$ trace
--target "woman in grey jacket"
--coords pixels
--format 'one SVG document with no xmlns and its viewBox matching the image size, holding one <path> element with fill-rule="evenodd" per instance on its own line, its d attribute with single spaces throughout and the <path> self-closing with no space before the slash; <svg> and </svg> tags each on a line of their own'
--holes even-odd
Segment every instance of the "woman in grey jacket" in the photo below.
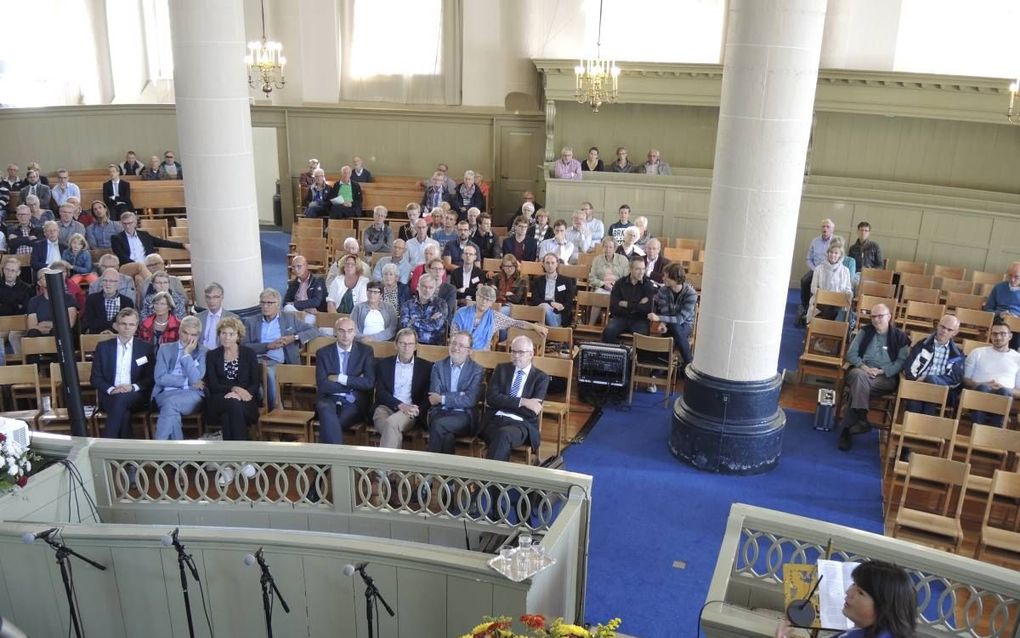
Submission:
<svg viewBox="0 0 1020 638">
<path fill-rule="evenodd" d="M 393 339 L 398 327 L 398 318 L 397 311 L 388 303 L 383 301 L 382 286 L 379 282 L 373 281 L 366 284 L 367 301 L 355 304 L 350 316 L 355 323 L 357 336 L 366 340 L 379 341 L 388 341 Z"/>
<path fill-rule="evenodd" d="M 680 350 L 683 361 L 682 366 L 689 364 L 692 360 L 689 339 L 694 323 L 698 296 L 694 286 L 687 282 L 682 265 L 678 262 L 672 262 L 663 269 L 664 285 L 660 287 L 653 302 L 653 312 L 648 315 L 649 321 L 662 323 L 662 336 L 672 336 L 675 344 Z"/>
</svg>

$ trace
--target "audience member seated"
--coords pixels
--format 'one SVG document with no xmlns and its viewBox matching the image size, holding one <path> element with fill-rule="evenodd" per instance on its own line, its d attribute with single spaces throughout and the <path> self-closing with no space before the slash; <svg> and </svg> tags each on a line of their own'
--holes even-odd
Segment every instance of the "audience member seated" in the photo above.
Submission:
<svg viewBox="0 0 1020 638">
<path fill-rule="evenodd" d="M 660 240 L 656 238 L 652 238 L 648 242 L 645 247 L 646 254 L 645 258 L 646 262 L 646 276 L 658 285 L 662 285 L 664 280 L 663 272 L 665 267 L 672 263 L 669 259 L 661 256 L 661 244 Z"/>
<path fill-rule="evenodd" d="M 633 173 L 638 168 L 629 160 L 627 148 L 619 147 L 616 150 L 616 159 L 606 168 L 607 172 L 622 173 Z"/>
<path fill-rule="evenodd" d="M 482 213 L 477 208 L 473 207 L 468 209 L 466 222 L 467 221 L 469 225 L 469 231 L 471 237 L 478 231 L 478 219 Z"/>
<path fill-rule="evenodd" d="M 328 217 L 331 206 L 329 196 L 331 185 L 326 181 L 324 169 L 319 168 L 314 169 L 314 175 L 312 184 L 308 186 L 302 201 L 305 217 L 313 218 Z"/>
<path fill-rule="evenodd" d="M 458 219 L 466 219 L 467 215 L 467 210 L 472 207 L 478 208 L 480 212 L 486 212 L 486 201 L 481 188 L 475 182 L 476 175 L 474 171 L 469 170 L 465 172 L 463 181 L 449 199 L 453 211 L 457 213 Z"/>
<path fill-rule="evenodd" d="M 438 216 L 443 222 L 442 226 L 439 230 L 433 229 L 431 234 L 433 239 L 441 245 L 445 247 L 446 244 L 458 240 L 459 236 L 457 232 L 457 214 L 451 210 Z M 435 212 L 432 218 L 436 218 Z"/>
<path fill-rule="evenodd" d="M 143 172 L 145 168 L 143 164 L 138 161 L 136 153 L 132 150 L 128 150 L 126 154 L 124 162 L 118 166 L 122 175 L 134 176 L 139 175 Z"/>
<path fill-rule="evenodd" d="M 575 245 L 578 254 L 586 253 L 593 249 L 595 245 L 592 235 L 592 231 L 587 222 L 584 212 L 578 210 L 573 213 L 572 218 L 572 224 L 570 228 L 566 230 L 566 239 Z"/>
<path fill-rule="evenodd" d="M 469 333 L 472 341 L 471 350 L 489 350 L 498 331 L 504 334 L 512 326 L 537 332 L 543 336 L 548 335 L 548 329 L 544 326 L 510 318 L 498 309 L 493 307 L 497 299 L 495 287 L 484 284 L 478 287 L 476 300 L 474 304 L 459 309 L 454 316 L 452 323 L 452 329 Z"/>
<path fill-rule="evenodd" d="M 580 162 L 573 157 L 573 151 L 571 147 L 562 147 L 560 159 L 554 163 L 553 172 L 553 177 L 559 179 L 582 180 L 581 176 L 582 168 Z"/>
<path fill-rule="evenodd" d="M 369 280 L 359 272 L 358 259 L 353 255 L 346 255 L 339 258 L 342 265 L 342 274 L 336 277 L 328 287 L 327 300 L 327 308 L 329 312 L 337 312 L 349 315 L 355 306 L 367 300 L 367 293 L 366 286 Z"/>
<path fill-rule="evenodd" d="M 541 444 L 539 424 L 550 377 L 533 365 L 534 343 L 526 336 L 520 335 L 511 342 L 511 362 L 497 365 L 489 382 L 486 397 L 487 410 L 480 435 L 487 445 L 487 459 L 508 461 L 512 449 L 528 443 L 536 455 Z"/>
<path fill-rule="evenodd" d="M 189 245 L 156 237 L 145 231 L 137 229 L 137 216 L 134 212 L 128 211 L 121 214 L 120 219 L 123 231 L 112 236 L 110 240 L 112 250 L 119 260 L 121 272 L 134 278 L 136 283 L 136 288 L 144 291 L 143 282 L 152 275 L 145 265 L 146 256 L 156 253 L 158 247 L 190 250 Z"/>
<path fill-rule="evenodd" d="M 628 275 L 629 271 L 629 261 L 625 256 L 618 252 L 616 242 L 611 235 L 605 235 L 601 242 L 602 251 L 592 260 L 588 279 L 589 287 L 593 292 L 604 294 L 610 294 L 617 280 Z M 591 321 L 596 321 L 598 317 L 594 317 Z"/>
<path fill-rule="evenodd" d="M 530 202 L 525 202 L 521 207 L 519 212 L 508 222 L 507 227 L 508 232 L 512 233 L 514 225 L 518 217 L 523 219 L 527 224 L 530 231 L 535 222 L 535 216 L 536 206 Z"/>
<path fill-rule="evenodd" d="M 32 254 L 35 243 L 43 238 L 42 228 L 35 226 L 31 223 L 31 211 L 27 205 L 18 205 L 13 219 L 8 218 L 4 231 L 8 252 L 12 254 Z"/>
<path fill-rule="evenodd" d="M 389 341 L 393 339 L 398 327 L 398 317 L 396 308 L 383 299 L 382 286 L 378 281 L 367 282 L 366 290 L 368 299 L 355 305 L 350 315 L 356 326 L 356 336 L 366 341 Z"/>
<path fill-rule="evenodd" d="M 42 227 L 43 238 L 34 242 L 30 263 L 33 270 L 37 272 L 55 262 L 61 260 L 67 246 L 59 242 L 59 225 L 54 221 L 46 221 Z"/>
<path fill-rule="evenodd" d="M 341 168 L 339 179 L 333 185 L 327 195 L 330 203 L 329 218 L 334 219 L 347 219 L 359 217 L 362 211 L 362 191 L 360 185 L 355 181 L 351 181 L 351 167 L 346 165 Z"/>
<path fill-rule="evenodd" d="M 846 360 L 851 367 L 847 373 L 845 385 L 849 403 L 842 420 L 839 438 L 839 450 L 846 451 L 852 448 L 852 435 L 869 432 L 872 427 L 867 418 L 870 398 L 894 392 L 898 386 L 899 375 L 907 358 L 910 342 L 908 336 L 892 324 L 891 310 L 883 304 L 877 304 L 871 309 L 870 324 L 858 332 L 848 348 Z"/>
<path fill-rule="evenodd" d="M 664 336 L 673 338 L 675 346 L 681 351 L 681 370 L 693 360 L 689 340 L 694 324 L 698 295 L 694 287 L 687 281 L 683 267 L 678 263 L 671 263 L 664 267 L 663 276 L 664 283 L 656 292 L 652 306 L 652 312 L 648 314 L 649 321 L 657 325 L 657 330 L 649 329 L 652 336 Z"/>
<path fill-rule="evenodd" d="M 406 242 L 401 239 L 395 239 L 393 243 L 391 254 L 384 256 L 377 261 L 373 269 L 372 279 L 378 281 L 382 279 L 382 271 L 385 266 L 392 264 L 397 269 L 400 282 L 406 284 L 410 281 L 412 266 L 408 259 L 406 248 Z"/>
<path fill-rule="evenodd" d="M 310 188 L 315 181 L 315 176 L 316 170 L 320 169 L 320 161 L 314 158 L 308 159 L 308 170 L 299 174 L 299 181 L 300 187 L 306 188 Z"/>
<path fill-rule="evenodd" d="M 404 209 L 408 219 L 407 223 L 401 225 L 397 233 L 397 237 L 405 242 L 409 241 L 417 235 L 416 223 L 421 216 L 421 207 L 416 202 L 409 202 Z"/>
<path fill-rule="evenodd" d="M 605 234 L 605 228 L 604 224 L 601 220 L 594 216 L 594 209 L 590 202 L 586 201 L 581 203 L 580 212 L 584 215 L 585 223 L 590 233 L 590 237 L 593 247 L 600 243 Z"/>
<path fill-rule="evenodd" d="M 151 292 L 147 292 L 143 297 L 140 313 L 144 327 L 145 320 L 154 314 L 155 310 L 153 304 L 156 295 L 165 292 L 171 297 L 170 309 L 172 313 L 178 320 L 184 317 L 186 306 L 185 298 L 171 288 L 171 280 L 169 275 L 164 271 L 160 270 L 155 272 L 151 278 Z"/>
<path fill-rule="evenodd" d="M 162 168 L 162 164 L 160 159 L 156 154 L 150 157 L 148 166 L 141 172 L 141 179 L 145 181 L 154 181 L 163 179 Z"/>
<path fill-rule="evenodd" d="M 260 314 L 244 319 L 246 337 L 242 342 L 258 356 L 258 360 L 267 366 L 267 383 L 268 403 L 270 410 L 275 407 L 274 385 L 275 381 L 275 366 L 279 364 L 300 364 L 299 347 L 318 335 L 316 328 L 297 319 L 296 314 L 281 312 L 281 297 L 279 292 L 272 288 L 266 288 L 259 294 Z"/>
<path fill-rule="evenodd" d="M 458 306 L 457 301 L 457 290 L 448 280 L 448 275 L 443 262 L 437 259 L 429 264 L 429 273 L 433 275 L 439 283 L 435 295 L 440 299 L 447 303 L 448 310 L 447 317 L 451 318 L 456 311 Z"/>
<path fill-rule="evenodd" d="M 134 300 L 120 292 L 121 276 L 114 268 L 105 269 L 98 283 L 101 287 L 100 291 L 87 295 L 82 323 L 83 332 L 87 334 L 111 333 L 115 331 L 114 322 L 120 311 L 125 308 L 134 308 Z"/>
<path fill-rule="evenodd" d="M 1011 330 L 1002 318 L 995 318 L 990 333 L 991 345 L 973 349 L 966 358 L 962 384 L 966 388 L 1020 399 L 1020 353 L 1010 348 Z M 972 411 L 970 416 L 973 423 L 994 425 L 999 427 L 1003 426 L 1002 418 L 989 415 L 979 411 Z"/>
<path fill-rule="evenodd" d="M 959 328 L 959 321 L 955 316 L 946 314 L 940 320 L 935 332 L 911 347 L 903 368 L 903 377 L 910 380 L 950 387 L 950 395 L 955 397 L 958 386 L 962 383 L 965 357 L 960 347 L 953 340 Z M 932 415 L 938 414 L 937 404 L 913 400 L 907 400 L 904 407 L 908 411 Z"/>
<path fill-rule="evenodd" d="M 316 352 L 316 384 L 318 391 L 316 411 L 320 425 L 320 443 L 342 444 L 342 431 L 349 430 L 366 418 L 370 404 L 371 393 L 375 386 L 375 362 L 372 348 L 355 340 L 355 323 L 347 317 L 336 320 L 334 328 L 337 343 L 326 345 Z"/>
<path fill-rule="evenodd" d="M 668 176 L 672 175 L 670 166 L 665 162 L 661 160 L 660 151 L 656 149 L 649 149 L 647 156 L 647 160 L 642 166 L 637 168 L 636 172 L 651 175 Z"/>
<path fill-rule="evenodd" d="M 219 323 L 225 318 L 230 317 L 240 320 L 235 314 L 223 308 L 224 290 L 221 285 L 216 282 L 212 282 L 204 288 L 205 309 L 197 314 L 202 326 L 202 343 L 210 351 L 219 346 L 218 331 Z"/>
<path fill-rule="evenodd" d="M 642 250 L 645 250 L 647 243 L 652 237 L 648 230 L 648 219 L 644 216 L 638 216 L 634 221 L 634 226 L 639 230 L 639 235 L 635 242 Z"/>
<path fill-rule="evenodd" d="M 443 257 L 447 270 L 451 271 L 463 264 L 462 252 L 469 247 L 473 248 L 476 258 L 480 251 L 479 247 L 469 240 L 471 233 L 469 225 L 465 219 L 456 223 L 456 239 L 446 242 L 443 249 Z"/>
<path fill-rule="evenodd" d="M 133 211 L 135 208 L 131 198 L 131 184 L 126 180 L 122 180 L 119 168 L 115 163 L 108 166 L 108 172 L 110 179 L 103 183 L 102 187 L 103 199 L 107 206 L 112 211 L 118 216 L 127 211 Z"/>
<path fill-rule="evenodd" d="M 46 221 L 54 221 L 55 217 L 52 211 L 48 208 L 42 207 L 40 198 L 34 195 L 30 195 L 22 201 L 29 207 L 31 214 L 31 223 L 41 228 Z"/>
<path fill-rule="evenodd" d="M 352 168 L 351 179 L 359 183 L 370 183 L 374 181 L 372 174 L 364 165 L 363 159 L 359 156 L 356 155 L 352 157 Z"/>
<path fill-rule="evenodd" d="M 294 275 L 294 279 L 289 282 L 284 298 L 284 311 L 292 312 L 301 311 L 307 312 L 313 315 L 317 312 L 325 312 L 327 308 L 326 298 L 327 292 L 324 280 L 320 277 L 313 275 L 308 268 L 307 259 L 301 255 L 297 255 L 292 260 L 290 268 Z"/>
<path fill-rule="evenodd" d="M 76 197 L 80 202 L 81 194 L 80 189 L 77 185 L 70 181 L 69 170 L 61 168 L 57 172 L 57 184 L 51 187 L 51 207 L 59 207 L 64 205 L 70 197 Z"/>
<path fill-rule="evenodd" d="M 567 239 L 567 232 L 565 220 L 557 220 L 553 225 L 553 237 L 542 241 L 539 246 L 539 255 L 542 257 L 547 254 L 553 254 L 557 256 L 562 263 L 576 264 L 579 257 L 579 253 L 577 245 Z"/>
<path fill-rule="evenodd" d="M 440 244 L 431 239 L 424 241 L 424 260 L 412 269 L 409 285 L 412 293 L 416 293 L 420 277 L 424 274 L 428 272 L 429 264 L 434 261 L 440 258 L 442 249 Z"/>
<path fill-rule="evenodd" d="M 75 299 L 76 305 L 80 315 L 84 310 L 86 293 L 78 284 L 70 279 L 72 272 L 70 264 L 62 260 L 58 260 L 50 264 L 50 269 L 59 271 L 63 274 L 64 278 L 65 291 Z"/>
<path fill-rule="evenodd" d="M 62 259 L 71 265 L 71 273 L 70 280 L 85 288 L 99 277 L 93 270 L 91 255 L 84 235 L 80 233 L 74 233 L 69 237 L 68 248 L 62 253 Z"/>
<path fill-rule="evenodd" d="M 35 161 L 32 161 L 27 164 L 26 169 L 26 177 L 23 181 L 27 184 L 27 172 L 31 171 L 35 171 L 39 177 L 39 181 L 43 184 L 49 186 L 49 182 L 48 178 L 45 173 L 41 169 L 41 167 L 39 163 Z"/>
<path fill-rule="evenodd" d="M 859 281 L 859 275 L 863 268 L 870 268 L 883 269 L 885 264 L 880 245 L 876 242 L 870 239 L 871 227 L 869 222 L 863 220 L 857 225 L 858 239 L 848 250 L 848 256 L 854 260 L 856 273 L 855 284 Z"/>
<path fill-rule="evenodd" d="M 608 233 L 616 240 L 618 244 L 623 242 L 623 234 L 625 229 L 634 226 L 630 219 L 631 209 L 629 205 L 623 203 L 618 210 L 618 221 L 609 226 Z"/>
<path fill-rule="evenodd" d="M 439 172 L 442 176 L 444 185 L 448 193 L 452 195 L 456 192 L 457 185 L 454 179 L 449 176 L 449 168 L 446 163 L 440 162 L 436 168 L 436 172 Z"/>
<path fill-rule="evenodd" d="M 603 332 L 602 339 L 605 343 L 618 343 L 620 335 L 626 332 L 649 335 L 650 327 L 648 314 L 653 312 L 653 301 L 657 292 L 654 283 L 645 277 L 645 263 L 643 257 L 633 257 L 629 264 L 629 276 L 617 280 L 610 293 L 610 318 Z"/>
<path fill-rule="evenodd" d="M 120 282 L 118 288 L 118 293 L 125 296 L 129 297 L 133 303 L 132 308 L 138 297 L 136 290 L 134 280 L 130 277 L 119 273 L 119 262 L 116 256 L 112 254 L 105 254 L 98 259 L 97 269 L 99 273 L 104 273 L 107 269 L 112 269 L 118 272 Z M 91 282 L 88 288 L 88 293 L 93 294 L 102 290 L 101 279 L 96 281 Z"/>
<path fill-rule="evenodd" d="M 391 305 L 399 314 L 399 309 L 411 298 L 411 293 L 408 285 L 400 282 L 400 272 L 396 264 L 390 263 L 383 267 L 379 281 L 381 282 L 382 289 L 383 301 Z"/>
<path fill-rule="evenodd" d="M 840 292 L 846 295 L 846 301 L 849 306 L 853 301 L 852 279 L 849 271 L 843 263 L 843 242 L 841 237 L 834 237 L 829 244 L 826 256 L 826 260 L 815 268 L 811 284 L 811 296 L 806 320 L 808 324 L 816 316 L 829 320 L 842 320 L 847 319 L 845 311 L 833 306 L 825 306 L 820 309 L 817 305 L 817 291 L 825 291 Z"/>
<path fill-rule="evenodd" d="M 471 336 L 463 332 L 454 332 L 450 337 L 449 356 L 434 364 L 431 371 L 428 398 L 429 444 L 428 451 L 437 453 L 454 454 L 457 437 L 475 435 L 478 431 L 478 420 L 477 407 L 481 392 L 483 369 L 469 357 L 471 349 Z"/>
<path fill-rule="evenodd" d="M 622 238 L 622 242 L 618 247 L 616 251 L 629 260 L 637 257 L 644 258 L 645 254 L 644 250 L 636 243 L 640 235 L 640 230 L 635 226 L 631 226 L 623 230 Z"/>
<path fill-rule="evenodd" d="M 396 355 L 375 360 L 375 406 L 372 417 L 374 427 L 380 436 L 380 448 L 401 449 L 403 434 L 416 427 L 427 427 L 428 397 L 432 364 L 424 359 L 415 356 L 417 344 L 416 336 L 413 330 L 403 329 L 396 334 Z"/>
<path fill-rule="evenodd" d="M 10 203 L 10 193 L 15 192 L 19 193 L 24 184 L 18 175 L 19 167 L 15 164 L 9 164 L 6 169 L 6 173 L 0 180 L 0 214 L 5 213 Z"/>
<path fill-rule="evenodd" d="M 378 205 L 373 208 L 373 224 L 368 227 L 363 234 L 363 241 L 364 249 L 366 254 L 372 254 L 378 252 L 388 253 L 392 251 L 393 239 L 393 234 L 390 228 L 386 223 L 388 212 L 384 206 Z"/>
<path fill-rule="evenodd" d="M 445 301 L 435 295 L 440 283 L 432 274 L 427 273 L 422 275 L 418 283 L 417 296 L 401 306 L 400 311 L 400 328 L 410 328 L 415 331 L 419 344 L 440 345 L 443 341 L 447 319 L 450 315 L 449 307 Z"/>
<path fill-rule="evenodd" d="M 248 428 L 258 420 L 260 403 L 261 371 L 258 359 L 254 351 L 242 343 L 246 336 L 246 327 L 237 317 L 224 317 L 217 326 L 218 347 L 207 352 L 205 378 L 206 399 L 205 416 L 207 423 L 221 426 L 224 440 L 248 440 Z M 233 471 L 227 472 L 225 467 L 217 478 L 221 485 L 229 483 L 233 480 Z"/>
<path fill-rule="evenodd" d="M 425 262 L 425 244 L 429 241 L 435 242 L 428 237 L 429 226 L 427 221 L 423 218 L 417 218 L 413 224 L 415 235 L 406 241 L 407 259 L 412 270 Z"/>
<path fill-rule="evenodd" d="M 339 254 L 336 259 L 327 272 L 326 281 L 327 291 L 341 272 L 343 259 L 347 256 L 354 256 L 358 264 L 358 269 L 361 275 L 367 278 L 371 276 L 371 269 L 368 263 L 359 258 L 360 248 L 357 238 L 349 237 L 343 241 L 343 253 Z"/>
<path fill-rule="evenodd" d="M 1007 280 L 994 285 L 984 305 L 984 310 L 994 312 L 997 317 L 1009 316 L 1020 317 L 1020 260 L 1011 263 L 1007 271 Z M 1020 346 L 1020 333 L 1014 335 L 1009 345 L 1013 350 Z"/>
<path fill-rule="evenodd" d="M 534 217 L 534 221 L 529 230 L 531 234 L 540 245 L 542 241 L 553 238 L 553 229 L 549 221 L 549 213 L 544 209 L 538 209 Z"/>
<path fill-rule="evenodd" d="M 529 279 L 520 272 L 520 263 L 514 255 L 508 254 L 502 257 L 500 270 L 493 275 L 492 284 L 496 291 L 496 302 L 500 307 L 500 311 L 504 314 L 510 315 L 510 304 L 516 304 L 523 305 L 527 303 L 529 288 Z"/>
<path fill-rule="evenodd" d="M 492 232 L 492 217 L 487 213 L 481 213 L 478 217 L 478 225 L 474 232 L 470 235 L 470 241 L 480 248 L 480 260 L 491 258 L 500 258 L 502 254 L 499 238 Z"/>
<path fill-rule="evenodd" d="M 431 176 L 420 203 L 421 207 L 430 211 L 438 207 L 452 195 L 452 191 L 448 190 L 446 186 L 447 176 L 443 173 L 437 171 Z"/>
<path fill-rule="evenodd" d="M 599 156 L 600 150 L 594 146 L 589 149 L 587 157 L 581 164 L 581 170 L 591 172 L 601 172 L 605 171 L 603 160 Z"/>
<path fill-rule="evenodd" d="M 107 438 L 132 438 L 131 414 L 144 409 L 149 403 L 153 383 L 154 353 L 152 346 L 135 337 L 139 320 L 137 311 L 131 308 L 124 308 L 117 314 L 115 326 L 117 338 L 98 343 L 94 354 L 90 381 L 97 392 L 100 409 L 105 412 L 106 420 L 103 436 Z"/>
<path fill-rule="evenodd" d="M 21 270 L 18 258 L 9 256 L 2 260 L 3 280 L 0 284 L 0 316 L 24 316 L 28 314 L 27 308 L 29 300 L 34 296 L 33 288 L 21 278 Z M 3 352 L 5 340 L 10 342 L 13 354 L 21 354 L 21 339 L 24 334 L 22 330 L 12 330 L 7 332 L 0 332 L 0 352 Z"/>
<path fill-rule="evenodd" d="M 513 227 L 513 234 L 508 237 L 503 241 L 502 250 L 504 255 L 511 254 L 520 262 L 525 261 L 538 261 L 538 242 L 529 231 L 529 226 L 527 221 L 522 215 L 516 218 Z"/>
<path fill-rule="evenodd" d="M 27 316 L 27 337 L 48 336 L 53 335 L 53 314 L 50 303 L 50 298 L 44 271 L 38 271 L 36 280 L 39 294 L 29 299 L 26 306 Z M 64 290 L 64 299 L 71 328 L 73 329 L 78 317 L 78 308 L 75 298 Z"/>
<path fill-rule="evenodd" d="M 181 163 L 177 162 L 173 151 L 167 150 L 164 154 L 164 160 L 159 169 L 159 179 L 164 180 L 183 180 L 183 171 Z"/>
<path fill-rule="evenodd" d="M 94 220 L 90 210 L 89 212 L 82 211 L 80 197 L 68 197 L 67 203 L 72 206 L 72 218 L 76 221 L 80 222 L 86 229 Z"/>
<path fill-rule="evenodd" d="M 179 327 L 180 341 L 164 343 L 157 349 L 152 398 L 159 410 L 154 439 L 159 440 L 183 440 L 182 417 L 198 413 L 203 410 L 207 351 L 201 342 L 201 324 L 195 316 L 188 316 L 183 319 Z"/>
<path fill-rule="evenodd" d="M 159 291 L 147 299 L 148 309 L 153 313 L 143 319 L 138 330 L 138 335 L 140 339 L 156 346 L 160 344 L 171 343 L 178 340 L 180 320 L 176 315 L 178 309 L 169 291 Z"/>
<path fill-rule="evenodd" d="M 76 234 L 80 234 L 84 236 L 86 230 L 83 224 L 75 220 L 74 217 L 76 210 L 76 205 L 69 203 L 65 203 L 59 207 L 58 219 L 56 221 L 58 225 L 58 236 L 60 244 L 68 244 L 71 235 Z"/>
<path fill-rule="evenodd" d="M 118 222 L 110 219 L 108 209 L 105 203 L 95 199 L 90 206 L 93 222 L 86 227 L 85 236 L 91 249 L 111 249 L 111 239 L 113 235 L 123 232 L 123 226 Z"/>
<path fill-rule="evenodd" d="M 567 327 L 573 325 L 573 318 L 574 300 L 576 296 L 576 285 L 574 279 L 558 274 L 560 262 L 555 254 L 550 253 L 544 256 L 542 260 L 544 274 L 534 277 L 530 285 L 532 293 L 531 305 L 537 305 L 545 311 L 545 325 L 553 327 Z"/>
<path fill-rule="evenodd" d="M 29 170 L 22 187 L 19 193 L 21 202 L 28 203 L 28 197 L 33 196 L 38 198 L 40 208 L 45 209 L 50 209 L 52 195 L 49 186 L 40 180 L 40 174 L 38 170 Z"/>
<path fill-rule="evenodd" d="M 487 283 L 487 275 L 477 260 L 478 249 L 471 243 L 461 251 L 462 265 L 449 274 L 449 282 L 456 290 L 455 295 L 459 306 L 472 303 L 475 298 L 476 291 L 479 285 Z"/>
<path fill-rule="evenodd" d="M 826 261 L 829 244 L 833 238 L 834 224 L 831 219 L 823 219 L 821 223 L 821 235 L 811 240 L 806 257 L 806 264 L 808 271 L 801 279 L 800 284 L 801 288 L 800 299 L 801 304 L 798 313 L 797 325 L 805 325 L 806 317 L 812 292 L 811 285 L 814 275 L 814 269 Z"/>
</svg>

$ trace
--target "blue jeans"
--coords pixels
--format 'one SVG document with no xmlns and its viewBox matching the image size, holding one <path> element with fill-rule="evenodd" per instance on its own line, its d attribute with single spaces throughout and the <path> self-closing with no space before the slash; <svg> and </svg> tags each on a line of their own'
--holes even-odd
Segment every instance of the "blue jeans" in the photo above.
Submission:
<svg viewBox="0 0 1020 638">
<path fill-rule="evenodd" d="M 545 311 L 545 325 L 548 327 L 561 327 L 562 323 L 562 315 L 556 313 L 548 303 L 544 303 L 540 305 Z"/>
<path fill-rule="evenodd" d="M 181 389 L 165 391 L 156 396 L 155 401 L 160 409 L 154 439 L 159 440 L 183 440 L 182 423 L 182 417 L 196 412 L 201 408 L 203 401 L 203 393 L 193 389 L 182 390 Z"/>
</svg>

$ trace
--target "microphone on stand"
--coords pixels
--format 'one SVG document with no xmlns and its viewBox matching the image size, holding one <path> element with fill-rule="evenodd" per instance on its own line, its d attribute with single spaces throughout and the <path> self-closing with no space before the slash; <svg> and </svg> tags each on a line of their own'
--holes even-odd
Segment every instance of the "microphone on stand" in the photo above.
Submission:
<svg viewBox="0 0 1020 638">
<path fill-rule="evenodd" d="M 362 562 L 356 566 L 352 564 L 347 564 L 343 566 L 342 570 L 345 576 L 351 577 L 357 572 L 364 575 L 364 570 L 368 564 L 367 562 Z"/>
<path fill-rule="evenodd" d="M 21 537 L 23 543 L 27 544 L 31 544 L 40 539 L 48 541 L 51 535 L 58 531 L 58 528 L 52 528 L 33 534 L 26 531 Z"/>
<path fill-rule="evenodd" d="M 261 565 L 264 561 L 263 560 L 263 548 L 261 547 L 253 554 L 246 554 L 243 559 L 244 564 L 249 567 L 254 565 L 257 563 Z"/>
</svg>

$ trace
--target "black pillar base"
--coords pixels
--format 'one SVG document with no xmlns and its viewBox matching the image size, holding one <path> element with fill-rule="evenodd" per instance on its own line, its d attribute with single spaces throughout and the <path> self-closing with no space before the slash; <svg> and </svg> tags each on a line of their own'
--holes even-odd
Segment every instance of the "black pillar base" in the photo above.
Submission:
<svg viewBox="0 0 1020 638">
<path fill-rule="evenodd" d="M 705 375 L 688 365 L 683 395 L 674 404 L 669 447 L 674 456 L 700 470 L 726 474 L 752 475 L 769 471 L 777 465 L 781 453 L 783 432 L 786 421 L 785 415 L 779 407 L 779 399 L 782 383 L 781 375 L 762 381 L 737 382 Z"/>
</svg>

